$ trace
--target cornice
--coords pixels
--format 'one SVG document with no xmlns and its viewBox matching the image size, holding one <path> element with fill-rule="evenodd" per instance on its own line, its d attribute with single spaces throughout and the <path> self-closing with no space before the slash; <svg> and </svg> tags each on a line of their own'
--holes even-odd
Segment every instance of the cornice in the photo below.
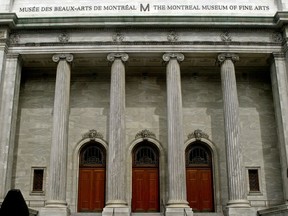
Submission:
<svg viewBox="0 0 288 216">
<path fill-rule="evenodd" d="M 217 16 L 131 16 L 113 17 L 109 16 L 105 17 L 42 17 L 18 18 L 15 13 L 4 13 L 0 14 L 0 25 L 7 25 L 12 29 L 20 30 L 27 29 L 62 29 L 95 28 L 152 28 L 189 28 L 213 29 L 218 28 L 233 28 L 237 29 L 248 28 L 265 29 L 270 28 L 274 29 L 279 28 L 288 23 L 288 12 L 277 12 L 274 17 L 263 17 Z"/>
<path fill-rule="evenodd" d="M 0 13 L 0 27 L 3 26 L 7 26 L 11 29 L 14 29 L 15 28 L 18 21 L 19 20 L 16 14 L 14 13 Z"/>
</svg>

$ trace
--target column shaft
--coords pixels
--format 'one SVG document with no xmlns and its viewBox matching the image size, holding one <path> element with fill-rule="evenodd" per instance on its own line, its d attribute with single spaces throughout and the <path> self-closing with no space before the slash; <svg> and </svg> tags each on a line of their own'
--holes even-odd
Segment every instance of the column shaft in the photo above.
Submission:
<svg viewBox="0 0 288 216">
<path fill-rule="evenodd" d="M 274 53 L 273 55 L 274 59 L 271 65 L 271 80 L 273 95 L 275 113 L 277 128 L 278 140 L 279 144 L 281 168 L 282 176 L 283 188 L 284 198 L 287 203 L 288 199 L 288 184 L 287 180 L 288 158 L 288 91 L 287 72 L 284 54 L 280 53 Z"/>
<path fill-rule="evenodd" d="M 108 167 L 108 200 L 107 205 L 113 207 L 120 207 L 127 206 L 126 195 L 126 151 L 125 135 L 126 137 L 125 128 L 125 69 L 124 62 L 128 60 L 128 55 L 124 53 L 112 53 L 107 56 L 108 60 L 113 62 L 111 69 L 111 78 L 110 101 L 110 113 L 109 136 L 109 144 Z"/>
<path fill-rule="evenodd" d="M 184 213 L 184 208 L 189 209 L 187 200 L 186 187 L 185 159 L 184 147 L 183 132 L 183 119 L 182 104 L 181 83 L 181 79 L 179 61 L 184 61 L 184 55 L 180 53 L 168 53 L 163 55 L 163 60 L 168 62 L 166 69 L 167 87 L 167 103 L 168 125 L 168 169 L 169 193 L 168 208 L 179 208 L 178 212 L 171 213 L 177 215 Z"/>
<path fill-rule="evenodd" d="M 21 71 L 21 61 L 18 55 L 8 55 L 5 66 L 5 70 L 2 71 L 1 81 L 2 81 L 0 92 L 0 131 L 0 200 L 3 199 L 9 189 L 11 189 L 12 174 L 13 158 L 15 138 L 16 126 L 17 115 L 19 96 L 20 87 Z"/>
<path fill-rule="evenodd" d="M 70 84 L 71 68 L 69 62 L 73 61 L 73 56 L 69 54 L 57 55 L 53 56 L 53 60 L 58 63 L 57 69 L 55 93 L 53 115 L 52 146 L 51 144 L 50 163 L 48 189 L 48 198 L 47 205 L 66 205 L 66 192 L 67 158 L 68 131 L 69 117 L 69 108 L 70 88 Z"/>
<path fill-rule="evenodd" d="M 222 82 L 223 102 L 224 114 L 225 136 L 227 160 L 228 176 L 229 199 L 228 206 L 233 207 L 249 207 L 245 187 L 245 180 L 243 163 L 242 154 L 242 146 L 240 140 L 239 113 L 239 109 L 236 83 L 235 70 L 233 61 L 240 59 L 235 55 L 226 54 L 222 54 L 217 57 L 221 63 L 221 78 Z"/>
</svg>

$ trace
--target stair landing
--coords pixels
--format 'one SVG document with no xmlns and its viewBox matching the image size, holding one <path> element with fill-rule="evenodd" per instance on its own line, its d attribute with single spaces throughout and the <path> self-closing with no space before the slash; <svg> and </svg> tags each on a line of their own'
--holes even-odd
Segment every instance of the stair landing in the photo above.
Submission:
<svg viewBox="0 0 288 216">
<path fill-rule="evenodd" d="M 130 215 L 135 216 L 161 216 L 164 214 L 162 213 L 156 212 L 158 213 L 133 213 Z"/>
<path fill-rule="evenodd" d="M 102 216 L 102 213 L 71 213 L 71 215 L 69 216 Z"/>
</svg>

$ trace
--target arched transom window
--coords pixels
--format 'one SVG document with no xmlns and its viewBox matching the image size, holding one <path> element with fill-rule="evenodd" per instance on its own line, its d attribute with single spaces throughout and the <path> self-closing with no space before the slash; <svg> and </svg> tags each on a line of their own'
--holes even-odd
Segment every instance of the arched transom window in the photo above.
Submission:
<svg viewBox="0 0 288 216">
<path fill-rule="evenodd" d="M 96 142 L 92 142 L 88 144 L 81 150 L 80 157 L 80 166 L 83 167 L 89 167 L 94 166 L 101 167 L 105 166 L 106 163 L 104 162 L 106 161 L 105 152 L 104 148 L 98 143 Z"/>
<path fill-rule="evenodd" d="M 205 146 L 201 144 L 191 144 L 186 151 L 186 166 L 189 167 L 202 166 L 206 166 L 210 167 L 212 162 L 211 157 L 211 153 L 209 149 Z"/>
<path fill-rule="evenodd" d="M 138 166 L 142 167 L 145 166 L 154 167 L 158 167 L 159 162 L 158 155 L 158 150 L 151 145 L 147 142 L 144 141 L 142 142 L 136 146 L 133 152 L 133 166 Z"/>
</svg>

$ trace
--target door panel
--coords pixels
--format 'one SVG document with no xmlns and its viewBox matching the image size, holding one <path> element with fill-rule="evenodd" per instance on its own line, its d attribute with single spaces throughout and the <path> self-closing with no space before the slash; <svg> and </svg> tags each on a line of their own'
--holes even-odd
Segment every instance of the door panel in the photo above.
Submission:
<svg viewBox="0 0 288 216">
<path fill-rule="evenodd" d="M 132 179 L 132 211 L 135 212 L 155 212 L 159 211 L 159 181 L 158 168 L 133 168 Z"/>
<path fill-rule="evenodd" d="M 210 168 L 187 168 L 186 171 L 187 194 L 187 199 L 191 208 L 196 211 L 213 211 L 213 195 L 212 176 L 212 172 Z"/>
<path fill-rule="evenodd" d="M 79 173 L 79 178 L 78 199 L 78 211 L 81 212 L 99 212 L 103 210 L 105 202 L 105 168 L 80 168 Z"/>
</svg>

